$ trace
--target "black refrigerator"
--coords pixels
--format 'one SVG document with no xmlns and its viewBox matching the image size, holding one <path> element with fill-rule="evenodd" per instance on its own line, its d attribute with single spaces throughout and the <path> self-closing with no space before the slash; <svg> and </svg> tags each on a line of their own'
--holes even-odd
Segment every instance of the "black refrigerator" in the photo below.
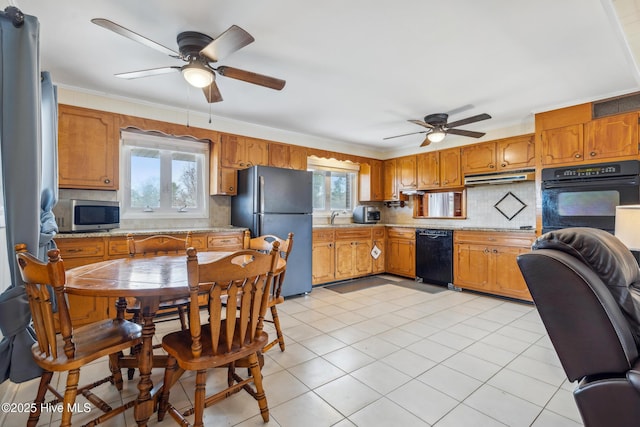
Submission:
<svg viewBox="0 0 640 427">
<path fill-rule="evenodd" d="M 312 172 L 263 166 L 254 166 L 250 168 L 238 171 L 237 195 L 231 198 L 231 224 L 236 226 L 249 228 L 253 237 L 270 234 L 286 239 L 289 232 L 294 233 L 293 247 L 288 259 L 285 279 L 282 290 L 282 296 L 300 295 L 311 291 L 312 241 Z"/>
</svg>

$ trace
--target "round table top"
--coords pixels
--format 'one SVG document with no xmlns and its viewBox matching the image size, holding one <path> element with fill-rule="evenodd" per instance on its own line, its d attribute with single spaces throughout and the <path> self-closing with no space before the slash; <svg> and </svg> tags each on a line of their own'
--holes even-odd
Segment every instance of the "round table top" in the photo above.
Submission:
<svg viewBox="0 0 640 427">
<path fill-rule="evenodd" d="M 130 257 L 99 262 L 82 266 L 67 270 L 66 275 L 66 291 L 71 294 L 93 296 L 122 297 L 158 296 L 172 298 L 185 297 L 189 295 L 187 276 L 187 266 L 186 255 L 165 255 L 163 256 L 137 257 Z M 217 260 L 234 252 L 226 252 L 209 251 L 197 253 L 199 262 L 209 262 Z M 278 270 L 282 269 L 286 264 L 285 260 L 278 258 Z"/>
</svg>

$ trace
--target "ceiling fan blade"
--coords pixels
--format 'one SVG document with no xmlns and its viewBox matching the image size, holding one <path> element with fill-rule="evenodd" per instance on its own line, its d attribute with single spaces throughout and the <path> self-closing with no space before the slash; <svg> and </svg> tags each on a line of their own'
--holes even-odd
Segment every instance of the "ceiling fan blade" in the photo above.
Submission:
<svg viewBox="0 0 640 427">
<path fill-rule="evenodd" d="M 420 120 L 407 120 L 410 122 L 429 129 L 433 129 L 434 127 L 434 126 L 430 124 Z"/>
<path fill-rule="evenodd" d="M 492 117 L 488 114 L 485 113 L 474 116 L 464 119 L 453 122 L 447 124 L 446 127 L 450 129 L 451 128 L 468 124 L 488 119 Z"/>
<path fill-rule="evenodd" d="M 202 88 L 204 94 L 206 99 L 207 99 L 208 103 L 213 103 L 223 101 L 223 99 L 220 92 L 218 87 L 215 81 L 213 81 L 209 86 Z"/>
<path fill-rule="evenodd" d="M 240 27 L 236 25 L 232 25 L 232 26 L 216 38 L 201 50 L 200 54 L 205 56 L 212 62 L 216 62 L 247 45 L 251 43 L 255 40 L 250 34 Z"/>
<path fill-rule="evenodd" d="M 165 67 L 150 69 L 136 71 L 123 73 L 115 74 L 116 77 L 126 79 L 133 79 L 152 76 L 171 73 L 171 72 L 178 71 L 182 68 L 175 66 L 171 66 L 169 67 Z"/>
<path fill-rule="evenodd" d="M 176 58 L 181 58 L 181 55 L 177 52 L 164 46 L 145 37 L 109 20 L 101 18 L 95 18 L 90 21 L 104 28 L 151 48 Z"/>
<path fill-rule="evenodd" d="M 465 130 L 459 129 L 448 129 L 445 133 L 450 134 L 464 136 L 468 137 L 479 138 L 485 135 L 485 133 Z"/>
<path fill-rule="evenodd" d="M 420 132 L 415 132 L 399 135 L 388 137 L 383 138 L 383 140 L 386 140 L 401 137 L 417 134 L 425 133 L 428 131 L 418 131 Z"/>
<path fill-rule="evenodd" d="M 227 77 L 270 88 L 276 90 L 281 90 L 285 85 L 287 81 L 279 79 L 231 67 L 225 66 L 221 66 L 215 69 L 220 75 Z"/>
<path fill-rule="evenodd" d="M 431 143 L 431 141 L 427 138 L 425 138 L 425 139 L 421 145 L 420 146 L 420 147 L 424 147 L 430 145 Z"/>
</svg>

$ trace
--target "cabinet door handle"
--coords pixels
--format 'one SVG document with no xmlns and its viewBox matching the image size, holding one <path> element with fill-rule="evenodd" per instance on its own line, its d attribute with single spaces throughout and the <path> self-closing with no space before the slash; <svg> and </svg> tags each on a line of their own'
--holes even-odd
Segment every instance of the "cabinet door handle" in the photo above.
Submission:
<svg viewBox="0 0 640 427">
<path fill-rule="evenodd" d="M 498 252 L 498 250 L 497 249 L 493 249 L 492 252 L 492 253 L 497 254 Z"/>
<path fill-rule="evenodd" d="M 111 182 L 112 181 L 108 178 L 105 178 L 103 182 L 106 184 L 110 184 Z"/>
<path fill-rule="evenodd" d="M 592 156 L 592 157 L 597 155 L 597 153 L 595 152 L 590 152 L 590 156 Z"/>
<path fill-rule="evenodd" d="M 490 252 L 488 248 L 485 248 L 483 252 L 483 253 L 488 254 Z"/>
<path fill-rule="evenodd" d="M 575 153 L 575 158 L 581 158 L 582 157 L 581 154 L 577 153 L 576 155 Z"/>
<path fill-rule="evenodd" d="M 507 164 L 503 163 L 502 162 L 501 167 L 506 167 L 506 165 Z"/>
<path fill-rule="evenodd" d="M 490 163 L 489 168 L 493 169 L 494 167 L 495 169 L 495 165 L 491 164 Z"/>
</svg>

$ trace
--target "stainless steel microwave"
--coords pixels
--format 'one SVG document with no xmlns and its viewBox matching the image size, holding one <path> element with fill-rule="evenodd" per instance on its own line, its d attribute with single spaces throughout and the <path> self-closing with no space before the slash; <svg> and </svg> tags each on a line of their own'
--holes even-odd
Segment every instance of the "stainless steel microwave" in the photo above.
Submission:
<svg viewBox="0 0 640 427">
<path fill-rule="evenodd" d="M 120 227 L 120 206 L 118 201 L 103 201 L 71 199 L 60 199 L 53 210 L 59 230 L 59 232 L 76 232 L 99 231 L 109 230 Z"/>
<path fill-rule="evenodd" d="M 353 214 L 353 222 L 358 223 L 376 223 L 380 221 L 380 213 L 379 209 L 373 206 L 359 205 L 354 209 Z"/>
</svg>

